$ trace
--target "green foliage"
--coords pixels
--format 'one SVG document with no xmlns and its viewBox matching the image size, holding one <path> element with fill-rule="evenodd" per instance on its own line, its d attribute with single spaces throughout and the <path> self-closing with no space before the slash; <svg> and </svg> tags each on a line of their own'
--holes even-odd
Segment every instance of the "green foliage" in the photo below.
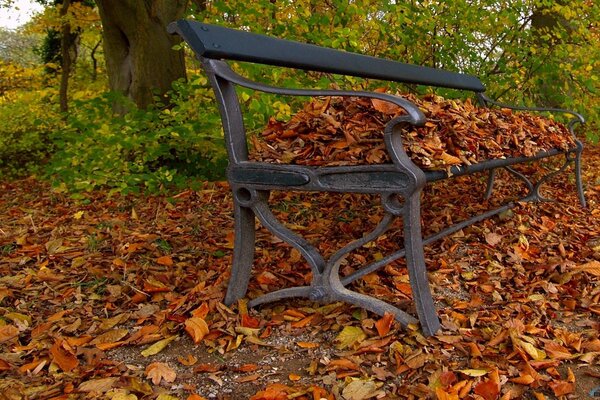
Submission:
<svg viewBox="0 0 600 400">
<path fill-rule="evenodd" d="M 600 35 L 595 24 L 600 18 L 600 3 L 583 0 L 567 2 L 561 1 L 531 0 L 520 2 L 501 0 L 416 1 L 406 2 L 366 0 L 333 0 L 325 2 L 313 0 L 282 1 L 260 0 L 213 0 L 197 18 L 207 22 L 228 25 L 235 28 L 246 27 L 252 31 L 406 62 L 475 74 L 487 84 L 489 96 L 509 103 L 570 108 L 585 114 L 588 120 L 586 134 L 590 137 L 597 136 L 600 120 Z M 257 73 L 254 68 L 242 69 L 252 79 L 262 79 L 275 84 L 294 82 L 293 86 L 324 86 L 344 83 L 353 86 L 366 84 L 361 81 L 342 80 L 328 81 L 322 77 L 304 73 L 278 72 Z M 543 29 L 535 25 L 541 15 L 552 22 Z M 466 94 L 441 90 L 441 95 L 462 96 Z M 427 89 L 409 86 L 404 89 L 420 92 Z M 267 106 L 253 105 L 257 109 Z"/>
<path fill-rule="evenodd" d="M 3 97 L 0 96 L 0 141 L 0 176 L 9 177 L 18 177 L 40 172 L 41 167 L 52 152 L 54 146 L 51 140 L 52 133 L 60 130 L 62 123 L 56 106 L 52 106 L 55 91 L 48 89 L 40 89 L 36 91 L 15 91 L 7 89 Z M 0 74 L 10 71 L 12 79 L 11 85 L 20 85 L 24 82 L 31 83 L 32 78 L 13 66 L 0 63 Z"/>
<path fill-rule="evenodd" d="M 172 106 L 144 110 L 136 109 L 132 103 L 115 94 L 104 94 L 92 99 L 75 101 L 64 130 L 55 133 L 52 139 L 57 149 L 47 169 L 49 175 L 57 188 L 78 192 L 104 187 L 114 192 L 125 192 L 137 191 L 142 188 L 154 192 L 163 190 L 169 187 L 188 185 L 190 178 L 211 180 L 223 177 L 225 162 L 222 135 L 214 102 L 208 95 L 205 78 L 193 77 L 189 83 L 177 82 L 171 97 L 173 102 Z M 131 111 L 124 115 L 115 115 L 111 108 L 116 101 Z M 199 108 L 204 112 L 198 116 Z"/>
<path fill-rule="evenodd" d="M 39 56 L 42 63 L 46 64 L 46 71 L 49 73 L 56 73 L 58 70 L 58 65 L 60 65 L 62 61 L 61 50 L 61 40 L 60 33 L 54 29 L 48 29 L 44 38 L 40 46 L 33 49 Z"/>
</svg>

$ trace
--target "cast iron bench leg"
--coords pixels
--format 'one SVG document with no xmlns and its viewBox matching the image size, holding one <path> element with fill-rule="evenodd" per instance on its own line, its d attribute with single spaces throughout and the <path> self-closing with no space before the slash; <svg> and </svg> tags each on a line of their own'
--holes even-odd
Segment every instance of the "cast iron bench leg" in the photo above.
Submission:
<svg viewBox="0 0 600 400">
<path fill-rule="evenodd" d="M 415 304 L 417 313 L 423 332 L 426 336 L 434 335 L 440 329 L 440 322 L 433 301 L 430 289 L 425 262 L 421 230 L 420 211 L 420 201 L 421 189 L 406 197 L 404 205 L 404 215 L 403 219 L 404 227 L 404 244 L 406 252 L 406 260 L 413 297 Z"/>
<path fill-rule="evenodd" d="M 233 257 L 231 275 L 225 299 L 225 304 L 229 306 L 245 296 L 249 281 L 254 257 L 255 241 L 255 215 L 251 208 L 241 206 L 238 201 L 234 199 L 234 213 L 235 223 L 234 227 L 235 231 Z"/>
</svg>

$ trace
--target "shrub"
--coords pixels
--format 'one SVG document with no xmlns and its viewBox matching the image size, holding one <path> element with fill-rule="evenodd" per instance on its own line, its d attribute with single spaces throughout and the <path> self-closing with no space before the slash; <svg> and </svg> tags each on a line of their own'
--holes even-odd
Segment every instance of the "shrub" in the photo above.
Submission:
<svg viewBox="0 0 600 400">
<path fill-rule="evenodd" d="M 55 133 L 52 138 L 57 149 L 47 169 L 54 186 L 68 190 L 79 192 L 101 187 L 108 188 L 113 192 L 129 192 L 144 189 L 153 192 L 161 191 L 169 187 L 188 185 L 193 179 L 212 180 L 223 178 L 226 163 L 224 143 L 217 111 L 206 87 L 206 78 L 196 76 L 191 78 L 188 83 L 176 82 L 171 97 L 172 105 L 140 110 L 121 96 L 112 93 L 104 94 L 92 99 L 74 102 L 64 131 Z M 126 115 L 115 115 L 112 111 L 114 102 L 119 102 L 121 107 L 130 110 Z"/>
</svg>

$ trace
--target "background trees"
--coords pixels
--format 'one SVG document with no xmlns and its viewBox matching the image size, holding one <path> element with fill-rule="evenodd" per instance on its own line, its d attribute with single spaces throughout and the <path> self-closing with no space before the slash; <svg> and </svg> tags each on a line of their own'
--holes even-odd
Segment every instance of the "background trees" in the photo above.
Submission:
<svg viewBox="0 0 600 400">
<path fill-rule="evenodd" d="M 14 40 L 53 32 L 54 40 L 63 40 L 59 58 L 47 59 L 46 69 L 55 68 L 61 75 L 59 80 L 38 65 L 23 67 L 6 45 L 0 45 L 3 68 L 15 68 L 8 79 L 3 77 L 0 104 L 0 117 L 25 109 L 30 110 L 16 128 L 0 128 L 0 149 L 28 148 L 36 131 L 48 150 L 26 161 L 13 157 L 9 163 L 12 173 L 30 171 L 22 165 L 44 165 L 43 171 L 60 186 L 83 190 L 101 185 L 124 191 L 144 184 L 155 189 L 177 182 L 182 184 L 195 176 L 205 178 L 218 176 L 224 153 L 220 143 L 221 135 L 207 81 L 191 59 L 186 82 L 183 50 L 172 50 L 179 40 L 166 34 L 165 27 L 170 21 L 185 16 L 272 35 L 410 62 L 478 74 L 488 86 L 488 95 L 508 102 L 573 108 L 588 117 L 587 136 L 595 136 L 600 120 L 599 78 L 600 62 L 600 5 L 591 0 L 561 1 L 460 0 L 456 1 L 295 0 L 174 0 L 98 0 L 94 1 L 58 0 L 48 3 L 45 12 L 22 31 L 1 34 Z M 287 85 L 340 85 L 377 87 L 379 83 L 345 79 L 324 74 L 257 69 L 247 65 L 235 65 L 250 77 Z M 284 119 L 290 112 L 283 98 L 270 103 L 255 93 L 242 91 L 241 95 L 251 117 L 246 121 L 250 130 L 259 130 L 272 114 Z M 130 110 L 128 115 L 114 115 L 110 106 L 118 103 L 117 111 Z M 425 89 L 412 85 L 402 89 L 420 93 Z M 445 96 L 464 96 L 460 93 L 441 91 Z M 63 113 L 67 104 L 71 105 L 68 115 Z"/>
</svg>

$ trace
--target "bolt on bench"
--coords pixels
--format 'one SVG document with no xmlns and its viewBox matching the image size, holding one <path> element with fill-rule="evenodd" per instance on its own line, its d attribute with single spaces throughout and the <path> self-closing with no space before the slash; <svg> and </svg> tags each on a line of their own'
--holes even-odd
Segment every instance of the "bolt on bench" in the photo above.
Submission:
<svg viewBox="0 0 600 400">
<path fill-rule="evenodd" d="M 235 221 L 233 264 L 225 302 L 230 304 L 245 296 L 253 262 L 255 246 L 255 217 L 271 232 L 297 249 L 312 268 L 312 281 L 310 286 L 293 287 L 272 292 L 252 300 L 248 305 L 253 306 L 286 298 L 302 297 L 321 302 L 343 301 L 382 315 L 388 311 L 404 326 L 419 322 L 425 335 L 433 335 L 439 330 L 440 324 L 429 287 L 423 246 L 466 227 L 507 210 L 520 201 L 543 201 L 539 186 L 574 163 L 576 185 L 581 206 L 586 207 L 582 184 L 580 165 L 583 146 L 579 140 L 568 150 L 554 149 L 526 157 L 492 159 L 470 165 L 455 165 L 449 171 L 429 171 L 418 167 L 409 157 L 403 147 L 401 132 L 406 125 L 423 126 L 427 118 L 414 103 L 402 97 L 378 92 L 300 89 L 274 87 L 251 81 L 235 73 L 224 60 L 245 61 L 254 63 L 383 80 L 473 91 L 482 106 L 496 106 L 519 110 L 561 112 L 574 116 L 568 126 L 572 135 L 575 124 L 584 122 L 582 115 L 566 110 L 516 107 L 498 103 L 485 96 L 485 87 L 476 76 L 408 64 L 240 31 L 188 20 L 180 20 L 169 25 L 169 31 L 180 35 L 190 45 L 206 71 L 219 105 L 229 159 L 228 178 L 233 194 Z M 381 100 L 401 107 L 407 113 L 389 121 L 385 127 L 384 140 L 391 163 L 375 165 L 330 166 L 310 166 L 274 164 L 249 160 L 246 135 L 236 85 L 271 94 L 306 96 L 354 96 Z M 269 208 L 268 201 L 270 190 L 366 193 L 379 195 L 385 214 L 376 227 L 361 238 L 349 243 L 326 260 L 314 246 L 279 222 Z M 422 188 L 429 182 L 485 171 L 489 174 L 485 196 L 491 196 L 495 171 L 503 167 L 527 185 L 528 193 L 524 197 L 451 226 L 427 238 L 422 237 L 420 217 Z M 348 290 L 347 285 L 401 257 L 405 257 L 418 320 L 411 315 L 381 300 Z M 358 270 L 342 279 L 339 274 L 340 264 L 345 255 L 374 240 L 388 229 L 395 217 L 403 217 L 404 248 Z M 535 183 L 511 167 L 516 164 L 559 155 L 566 157 L 561 169 L 550 172 Z"/>
</svg>

